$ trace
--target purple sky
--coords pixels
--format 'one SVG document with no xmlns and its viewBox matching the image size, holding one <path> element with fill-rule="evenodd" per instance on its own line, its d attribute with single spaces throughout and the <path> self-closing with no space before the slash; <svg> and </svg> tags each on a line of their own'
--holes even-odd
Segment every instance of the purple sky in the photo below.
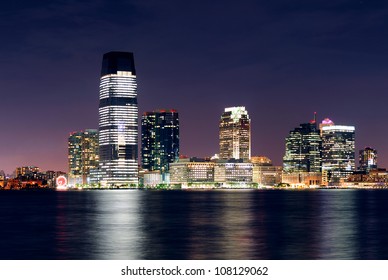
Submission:
<svg viewBox="0 0 388 280">
<path fill-rule="evenodd" d="M 348 0 L 326 1 L 317 0 L 245 1 L 155 1 L 109 1 L 105 0 L 65 1 L 15 1 L 3 2 L 0 17 L 2 36 L 0 47 L 0 70 L 2 135 L 0 145 L 0 168 L 11 174 L 16 166 L 36 165 L 44 169 L 67 171 L 67 139 L 69 132 L 98 127 L 98 97 L 99 75 L 103 53 L 114 50 L 134 52 L 138 81 L 139 113 L 160 108 L 175 108 L 180 112 L 181 132 L 181 154 L 193 156 L 208 156 L 218 152 L 218 122 L 224 108 L 231 106 L 246 106 L 252 121 L 252 155 L 267 155 L 277 164 L 281 164 L 284 148 L 284 139 L 290 130 L 313 117 L 313 112 L 317 111 L 319 121 L 328 116 L 337 124 L 356 126 L 356 151 L 368 145 L 378 150 L 380 167 L 388 167 L 387 129 L 388 51 L 388 3 L 384 1 L 354 1 Z"/>
</svg>

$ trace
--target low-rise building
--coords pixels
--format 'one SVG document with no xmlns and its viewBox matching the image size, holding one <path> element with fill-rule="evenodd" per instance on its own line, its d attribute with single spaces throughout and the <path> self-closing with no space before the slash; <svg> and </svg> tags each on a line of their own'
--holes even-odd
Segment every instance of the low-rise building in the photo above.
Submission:
<svg viewBox="0 0 388 280">
<path fill-rule="evenodd" d="M 288 184 L 293 187 L 317 187 L 321 185 L 322 183 L 322 174 L 318 172 L 296 172 L 294 173 L 283 173 L 282 176 L 282 183 Z"/>
<path fill-rule="evenodd" d="M 214 182 L 214 162 L 205 161 L 204 159 L 196 158 L 186 158 L 184 159 L 180 159 L 176 162 L 170 164 L 170 184 L 178 184 L 198 182 Z"/>
<path fill-rule="evenodd" d="M 150 171 L 145 170 L 145 171 L 142 172 L 142 185 L 145 187 L 156 187 L 162 185 L 169 185 L 170 183 L 170 178 L 169 173 L 164 172 L 162 174 L 160 170 Z"/>
<path fill-rule="evenodd" d="M 282 166 L 265 165 L 257 164 L 253 164 L 252 181 L 260 186 L 274 186 L 282 182 Z"/>
<path fill-rule="evenodd" d="M 170 172 L 171 184 L 175 185 L 179 184 L 183 187 L 191 187 L 200 188 L 204 187 L 209 188 L 251 188 L 257 186 L 252 180 L 253 176 L 253 164 L 249 162 L 245 162 L 242 160 L 237 160 L 233 159 L 229 160 L 218 160 L 210 161 L 210 159 L 191 158 L 189 159 L 181 159 L 177 162 L 170 164 Z"/>
<path fill-rule="evenodd" d="M 358 171 L 348 177 L 341 185 L 343 187 L 362 187 L 360 188 L 367 187 L 388 187 L 388 173 L 386 169 L 376 169 L 374 170 L 370 170 L 370 172 L 364 171 Z"/>
<path fill-rule="evenodd" d="M 227 161 L 220 161 L 215 161 L 214 170 L 214 181 L 218 183 L 234 182 L 238 182 L 251 183 L 252 181 L 252 170 L 253 166 L 252 163 L 240 161 L 231 160 Z"/>
</svg>

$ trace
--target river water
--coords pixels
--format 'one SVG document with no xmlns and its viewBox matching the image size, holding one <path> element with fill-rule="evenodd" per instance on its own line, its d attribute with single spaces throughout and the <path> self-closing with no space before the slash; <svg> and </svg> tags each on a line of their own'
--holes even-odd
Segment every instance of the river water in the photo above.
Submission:
<svg viewBox="0 0 388 280">
<path fill-rule="evenodd" d="M 57 191 L 0 191 L 0 259 L 88 259 L 92 260 L 161 259 L 293 259 L 303 260 L 310 259 L 388 259 L 388 190 L 304 190 L 300 191 L 272 190 L 237 190 L 191 191 L 113 190 L 73 191 L 58 192 Z"/>
</svg>

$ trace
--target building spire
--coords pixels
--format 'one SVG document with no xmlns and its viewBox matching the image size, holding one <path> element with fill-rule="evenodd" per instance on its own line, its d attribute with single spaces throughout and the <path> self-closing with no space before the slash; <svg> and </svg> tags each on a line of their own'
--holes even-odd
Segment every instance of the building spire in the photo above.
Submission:
<svg viewBox="0 0 388 280">
<path fill-rule="evenodd" d="M 310 124 L 316 124 L 316 114 L 318 113 L 314 112 L 313 120 L 310 121 Z"/>
</svg>

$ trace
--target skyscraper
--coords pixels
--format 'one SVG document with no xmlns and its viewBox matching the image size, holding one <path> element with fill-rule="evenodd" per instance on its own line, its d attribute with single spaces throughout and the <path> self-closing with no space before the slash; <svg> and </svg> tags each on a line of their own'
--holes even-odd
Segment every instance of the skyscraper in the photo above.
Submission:
<svg viewBox="0 0 388 280">
<path fill-rule="evenodd" d="M 137 185 L 138 181 L 138 116 L 137 93 L 136 73 L 133 53 L 125 52 L 110 52 L 103 55 L 100 85 L 99 126 L 100 182 L 102 187 Z"/>
<path fill-rule="evenodd" d="M 377 150 L 374 149 L 370 147 L 367 147 L 359 151 L 359 168 L 360 170 L 369 172 L 370 170 L 377 169 Z"/>
<path fill-rule="evenodd" d="M 250 121 L 248 113 L 245 107 L 231 107 L 225 109 L 224 113 L 222 114 L 219 126 L 219 131 L 220 159 L 232 159 L 230 158 L 238 159 L 249 160 L 251 156 L 251 138 Z"/>
<path fill-rule="evenodd" d="M 323 182 L 329 184 L 333 184 L 335 185 L 339 183 L 341 179 L 346 179 L 355 169 L 355 126 L 331 125 L 322 127 L 322 164 Z"/>
<path fill-rule="evenodd" d="M 141 132 L 141 137 L 142 145 L 141 149 L 142 159 L 142 168 L 150 171 L 159 170 L 163 173 L 169 171 L 169 164 L 179 159 L 179 118 L 177 110 L 160 110 L 152 112 L 147 112 L 143 114 L 141 124 L 142 125 Z"/>
<path fill-rule="evenodd" d="M 71 133 L 68 139 L 68 147 L 69 179 L 69 183 L 74 185 L 77 184 L 87 184 L 91 169 L 98 167 L 99 160 L 98 143 L 98 131 L 93 129 L 88 129 L 84 131 L 76 132 Z"/>
<path fill-rule="evenodd" d="M 321 172 L 321 147 L 322 143 L 319 130 L 314 119 L 308 123 L 300 124 L 300 126 L 290 131 L 289 136 L 286 137 L 286 143 L 285 154 L 283 158 L 283 170 L 285 173 L 304 172 Z"/>
</svg>

